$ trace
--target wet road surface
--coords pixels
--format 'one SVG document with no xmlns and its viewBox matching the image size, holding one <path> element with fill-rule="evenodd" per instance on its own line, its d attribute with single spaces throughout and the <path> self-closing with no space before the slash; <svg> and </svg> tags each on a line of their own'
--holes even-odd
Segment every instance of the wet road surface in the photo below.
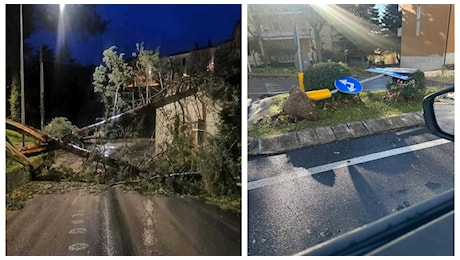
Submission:
<svg viewBox="0 0 460 260">
<path fill-rule="evenodd" d="M 248 255 L 292 255 L 323 242 L 432 197 L 453 188 L 454 184 L 454 147 L 453 143 L 430 134 L 426 128 L 415 128 L 406 130 L 311 147 L 277 155 L 249 157 L 248 165 Z"/>
<path fill-rule="evenodd" d="M 143 196 L 135 192 L 125 192 L 117 190 L 111 190 L 101 193 L 90 193 L 83 189 L 61 194 L 36 195 L 27 201 L 24 209 L 6 212 L 6 255 L 59 255 L 63 256 L 72 255 L 82 256 L 89 255 L 241 255 L 241 215 L 224 212 L 214 207 L 190 198 Z"/>
</svg>

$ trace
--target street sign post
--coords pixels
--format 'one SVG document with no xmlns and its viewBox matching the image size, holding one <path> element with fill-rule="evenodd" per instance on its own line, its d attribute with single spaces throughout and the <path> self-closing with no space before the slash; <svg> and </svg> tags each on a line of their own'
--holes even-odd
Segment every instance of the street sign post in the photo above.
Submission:
<svg viewBox="0 0 460 260">
<path fill-rule="evenodd" d="M 294 26 L 294 32 L 293 32 L 295 44 L 297 48 L 297 50 L 295 60 L 298 60 L 298 63 L 295 62 L 297 70 L 298 70 L 298 78 L 299 86 L 303 93 L 305 90 L 303 80 L 304 72 L 303 74 L 304 69 L 303 64 L 302 55 L 300 43 L 300 39 L 298 35 L 297 25 L 295 23 Z"/>
<path fill-rule="evenodd" d="M 301 53 L 300 39 L 298 35 L 298 31 L 297 26 L 298 25 L 294 24 L 294 30 L 293 35 L 294 33 L 294 39 L 296 47 L 297 47 L 296 58 L 300 61 L 302 60 Z M 303 72 L 303 69 L 302 62 L 299 62 L 299 67 L 297 68 L 299 72 Z"/>
<path fill-rule="evenodd" d="M 310 64 L 308 57 L 308 56 L 304 51 L 300 51 L 300 56 L 297 50 L 294 60 L 295 66 L 298 71 L 302 72 L 308 69 L 308 68 Z"/>
<path fill-rule="evenodd" d="M 358 80 L 351 77 L 342 77 L 342 78 L 335 80 L 334 83 L 335 87 L 341 92 L 349 94 L 356 94 L 360 93 L 363 89 L 362 85 Z"/>
</svg>

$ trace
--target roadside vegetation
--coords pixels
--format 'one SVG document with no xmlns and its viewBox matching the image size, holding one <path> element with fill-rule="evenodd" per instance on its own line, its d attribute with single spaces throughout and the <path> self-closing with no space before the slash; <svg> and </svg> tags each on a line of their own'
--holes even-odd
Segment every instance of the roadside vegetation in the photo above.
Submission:
<svg viewBox="0 0 460 260">
<path fill-rule="evenodd" d="M 89 157 L 84 159 L 78 171 L 70 167 L 68 162 L 57 163 L 60 158 L 54 151 L 41 156 L 42 166 L 34 181 L 30 182 L 29 167 L 14 163 L 12 158 L 7 159 L 7 174 L 13 176 L 13 166 L 24 171 L 27 180 L 19 183 L 7 191 L 7 209 L 20 209 L 27 200 L 35 194 L 62 192 L 80 187 L 84 187 L 96 192 L 110 186 L 126 190 L 134 190 L 145 195 L 190 196 L 235 213 L 241 212 L 241 91 L 240 55 L 222 48 L 215 52 L 215 58 L 220 62 L 215 65 L 214 72 L 205 71 L 191 77 L 207 78 L 207 84 L 198 87 L 212 100 L 221 106 L 220 118 L 217 123 L 218 133 L 206 136 L 206 142 L 200 146 L 196 144 L 193 137 L 181 131 L 173 123 L 169 130 L 173 138 L 162 144 L 162 151 L 157 154 L 152 146 L 135 151 L 126 145 L 111 156 L 113 160 L 105 158 L 101 149 L 93 145 Z M 99 96 L 104 109 L 101 113 L 105 119 L 119 112 L 130 108 L 131 96 L 123 95 L 123 85 L 136 73 L 146 73 L 144 68 L 153 68 L 159 77 L 172 72 L 160 61 L 158 51 L 145 50 L 141 44 L 137 45 L 140 70 L 135 71 L 123 59 L 123 53 L 118 54 L 115 46 L 104 51 L 104 64 L 96 68 L 94 74 L 94 92 Z M 106 124 L 98 131 L 101 135 L 98 143 L 102 145 L 114 138 L 133 141 L 138 137 L 141 130 L 141 122 L 131 122 Z M 75 134 L 76 126 L 65 117 L 56 117 L 45 126 L 44 132 L 66 142 L 81 143 Z M 21 135 L 12 131 L 6 134 L 17 144 Z M 204 64 L 196 64 L 197 70 L 202 70 Z M 178 115 L 177 118 L 185 119 L 185 115 Z M 177 122 L 184 125 L 188 122 Z M 185 106 L 178 101 L 180 107 Z"/>
<path fill-rule="evenodd" d="M 419 71 L 413 75 L 413 79 L 408 81 L 396 80 L 388 84 L 387 90 L 371 91 L 365 91 L 356 95 L 352 95 L 340 93 L 333 94 L 332 98 L 316 101 L 312 101 L 315 112 L 318 116 L 319 120 L 313 121 L 304 120 L 301 118 L 293 118 L 282 113 L 282 107 L 290 94 L 285 94 L 279 95 L 273 98 L 273 102 L 267 111 L 266 115 L 253 124 L 248 125 L 248 135 L 254 137 L 261 137 L 323 126 L 329 126 L 343 123 L 397 115 L 404 113 L 422 111 L 422 101 L 423 97 L 441 88 L 426 88 L 426 85 L 424 73 Z M 355 67 L 350 67 L 341 63 L 328 62 L 316 64 L 305 73 L 305 91 L 319 89 L 314 86 L 322 86 L 331 90 L 335 89 L 333 82 L 339 77 L 352 75 L 354 77 L 360 77 L 365 76 L 367 72 L 362 69 Z"/>
</svg>

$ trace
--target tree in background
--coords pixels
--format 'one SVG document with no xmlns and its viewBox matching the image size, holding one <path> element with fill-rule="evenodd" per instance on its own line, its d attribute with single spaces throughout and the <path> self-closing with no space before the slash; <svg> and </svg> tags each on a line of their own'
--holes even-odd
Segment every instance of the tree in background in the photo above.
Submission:
<svg viewBox="0 0 460 260">
<path fill-rule="evenodd" d="M 248 5 L 248 26 L 247 30 L 254 40 L 254 42 L 250 48 L 260 52 L 261 57 L 263 62 L 266 63 L 268 60 L 264 46 L 264 42 L 262 37 L 263 27 L 269 20 L 269 5 Z"/>
<path fill-rule="evenodd" d="M 11 92 L 9 97 L 10 111 L 10 118 L 15 121 L 18 122 L 20 121 L 20 106 L 19 108 L 20 102 L 19 104 L 20 98 L 19 81 L 17 77 L 14 77 L 11 86 Z"/>
<path fill-rule="evenodd" d="M 382 29 L 382 32 L 384 32 L 388 34 L 397 34 L 398 29 L 401 28 L 402 24 L 402 13 L 399 9 L 398 5 L 396 4 L 387 4 L 385 6 L 383 14 L 380 20 L 380 25 Z"/>
<path fill-rule="evenodd" d="M 46 116 L 48 120 L 53 116 L 65 116 L 73 119 L 77 118 L 78 109 L 92 109 L 98 106 L 91 102 L 86 106 L 81 105 L 88 101 L 88 87 L 92 88 L 90 79 L 92 74 L 87 68 L 76 63 L 69 49 L 64 44 L 61 48 L 62 54 L 62 61 L 56 61 L 56 56 L 51 49 L 44 46 L 43 52 L 45 81 L 45 96 Z M 37 30 L 57 31 L 60 13 L 58 5 L 29 5 L 22 5 L 23 11 L 23 21 L 25 81 L 25 90 L 26 123 L 32 126 L 38 127 L 40 123 L 39 102 L 39 51 L 33 49 L 27 41 Z M 73 33 L 79 35 L 85 40 L 94 35 L 104 33 L 107 29 L 109 21 L 104 20 L 97 14 L 96 5 L 66 5 L 64 18 L 66 25 L 65 29 L 66 33 Z M 20 35 L 20 4 L 6 4 L 6 75 L 6 86 L 11 86 L 14 79 L 19 79 Z M 5 96 L 10 97 L 12 89 L 7 87 Z M 7 106 L 7 114 L 11 113 L 10 106 Z M 82 113 L 86 116 L 91 113 Z"/>
<path fill-rule="evenodd" d="M 143 42 L 136 44 L 137 53 L 136 55 L 137 59 L 136 66 L 136 71 L 141 74 L 147 78 L 154 78 L 158 80 L 160 76 L 158 74 L 160 71 L 160 54 L 158 49 L 154 51 L 145 49 Z"/>
<path fill-rule="evenodd" d="M 368 10 L 369 17 L 368 19 L 370 23 L 375 25 L 378 26 L 380 25 L 380 16 L 379 9 L 375 6 L 377 5 L 370 5 L 370 6 Z"/>
<path fill-rule="evenodd" d="M 385 6 L 383 14 L 380 20 L 380 24 L 382 35 L 386 38 L 390 40 L 388 41 L 394 43 L 386 48 L 397 52 L 395 53 L 400 53 L 401 45 L 401 39 L 398 35 L 398 30 L 402 25 L 402 13 L 399 9 L 399 6 L 396 4 L 387 4 Z"/>
<path fill-rule="evenodd" d="M 96 5 L 66 5 L 64 19 L 67 20 L 65 29 L 67 33 L 75 33 L 81 35 L 85 41 L 91 36 L 104 33 L 109 25 L 109 21 L 103 19 L 97 14 Z M 23 11 L 23 31 L 25 59 L 33 52 L 26 40 L 38 29 L 43 29 L 49 31 L 57 31 L 60 13 L 59 5 L 45 5 L 22 5 Z M 12 80 L 12 74 L 19 73 L 20 21 L 20 5 L 16 4 L 6 4 L 6 41 L 7 79 Z"/>
<path fill-rule="evenodd" d="M 303 11 L 305 12 L 305 17 L 308 23 L 312 29 L 312 34 L 313 41 L 312 50 L 316 53 L 316 57 L 315 62 L 319 62 L 323 61 L 323 52 L 324 50 L 323 45 L 321 41 L 321 31 L 322 31 L 325 24 L 326 24 L 326 20 L 313 8 L 312 9 L 312 5 L 305 5 L 305 7 Z"/>
<path fill-rule="evenodd" d="M 128 101 L 123 99 L 120 93 L 120 88 L 123 88 L 132 75 L 132 67 L 127 64 L 123 59 L 124 53 L 117 54 L 117 46 L 112 46 L 103 52 L 103 63 L 96 68 L 93 75 L 94 92 L 99 93 L 102 97 L 102 101 L 105 107 L 105 118 L 107 118 L 111 115 L 117 114 L 120 110 L 124 110 L 128 105 Z"/>
<path fill-rule="evenodd" d="M 356 25 L 360 27 L 359 35 L 351 33 L 346 33 L 341 30 L 339 25 L 337 27 L 338 31 L 344 33 L 340 33 L 346 54 L 354 49 L 356 54 L 357 50 L 363 67 L 366 63 L 365 59 L 369 54 L 373 53 L 375 49 L 380 47 L 379 34 L 380 30 L 379 26 L 379 19 L 380 19 L 378 10 L 374 4 L 341 4 L 337 5 L 344 10 L 346 10 L 349 15 L 357 18 Z"/>
</svg>

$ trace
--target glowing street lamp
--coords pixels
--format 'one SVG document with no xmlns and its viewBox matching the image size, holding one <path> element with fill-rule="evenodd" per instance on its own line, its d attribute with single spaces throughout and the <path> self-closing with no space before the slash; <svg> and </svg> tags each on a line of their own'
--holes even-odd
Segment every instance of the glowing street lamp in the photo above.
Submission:
<svg viewBox="0 0 460 260">
<path fill-rule="evenodd" d="M 43 54 L 42 47 L 40 47 L 40 114 L 41 120 L 40 125 L 42 131 L 44 128 L 45 112 L 44 95 L 44 77 L 43 58 Z M 59 19 L 59 25 L 57 26 L 60 26 L 62 17 L 64 10 L 65 4 L 60 4 L 59 7 L 60 12 Z M 58 33 L 60 33 L 60 30 L 58 30 Z"/>
</svg>

